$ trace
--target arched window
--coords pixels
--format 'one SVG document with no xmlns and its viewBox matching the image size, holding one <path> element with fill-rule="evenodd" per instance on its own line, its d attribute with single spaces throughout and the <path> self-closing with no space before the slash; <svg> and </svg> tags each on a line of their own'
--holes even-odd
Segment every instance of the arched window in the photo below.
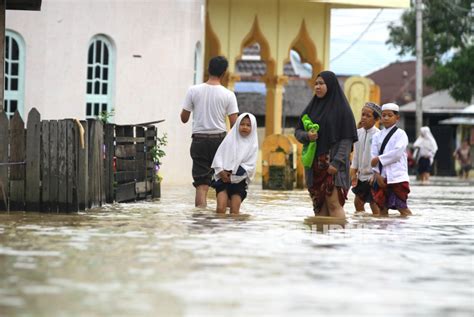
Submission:
<svg viewBox="0 0 474 317">
<path fill-rule="evenodd" d="M 115 49 L 110 39 L 103 35 L 95 35 L 92 39 L 89 45 L 87 63 L 86 105 L 86 118 L 95 118 L 104 112 L 110 113 L 112 110 L 113 84 L 115 63 Z"/>
<path fill-rule="evenodd" d="M 198 84 L 202 83 L 203 78 L 203 74 L 202 53 L 202 47 L 200 42 L 198 41 L 196 44 L 195 48 L 194 57 L 194 78 L 193 82 L 194 84 Z"/>
<path fill-rule="evenodd" d="M 14 113 L 17 109 L 23 117 L 24 105 L 24 78 L 25 56 L 25 44 L 23 38 L 17 33 L 6 29 L 5 38 L 5 69 L 4 102 L 4 110 L 9 117 L 13 116 Z"/>
</svg>

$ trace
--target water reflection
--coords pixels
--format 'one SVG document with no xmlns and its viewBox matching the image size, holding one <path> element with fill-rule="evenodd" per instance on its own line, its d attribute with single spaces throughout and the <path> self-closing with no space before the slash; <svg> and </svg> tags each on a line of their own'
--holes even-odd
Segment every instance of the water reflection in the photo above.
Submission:
<svg viewBox="0 0 474 317">
<path fill-rule="evenodd" d="M 471 303 L 474 293 L 473 265 L 474 245 L 474 190 L 472 186 L 458 186 L 457 180 L 435 179 L 431 186 L 413 186 L 409 204 L 416 215 L 407 219 L 397 217 L 395 213 L 389 218 L 351 216 L 344 228 L 319 232 L 304 224 L 304 219 L 310 215 L 310 202 L 305 191 L 281 192 L 263 191 L 257 186 L 252 187 L 241 209 L 252 216 L 236 217 L 223 217 L 213 214 L 213 202 L 206 211 L 192 207 L 192 186 L 184 193 L 182 187 L 164 187 L 162 201 L 108 206 L 77 215 L 0 214 L 0 316 L 125 316 L 268 315 L 276 316 L 299 315 L 386 315 L 471 316 L 474 308 Z M 354 211 L 348 201 L 350 215 Z"/>
</svg>

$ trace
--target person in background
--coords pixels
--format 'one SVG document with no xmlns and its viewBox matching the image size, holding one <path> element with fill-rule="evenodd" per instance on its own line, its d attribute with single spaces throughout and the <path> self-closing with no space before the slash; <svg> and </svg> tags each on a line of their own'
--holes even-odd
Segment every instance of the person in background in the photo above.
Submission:
<svg viewBox="0 0 474 317">
<path fill-rule="evenodd" d="M 435 155 L 438 149 L 437 143 L 432 134 L 429 127 L 425 126 L 420 128 L 420 135 L 414 143 L 414 147 L 419 149 L 418 150 L 417 160 L 418 172 L 422 184 L 426 184 L 429 183 L 429 178 Z"/>
<path fill-rule="evenodd" d="M 462 178 L 468 179 L 469 177 L 469 173 L 472 167 L 471 155 L 470 150 L 470 146 L 468 141 L 467 139 L 462 142 L 461 146 L 457 148 L 453 155 L 459 162 L 461 167 L 459 175 Z"/>
</svg>

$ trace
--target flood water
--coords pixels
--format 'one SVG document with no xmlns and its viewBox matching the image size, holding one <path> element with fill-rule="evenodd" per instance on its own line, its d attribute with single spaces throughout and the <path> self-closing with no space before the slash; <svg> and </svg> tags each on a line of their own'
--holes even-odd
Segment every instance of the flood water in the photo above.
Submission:
<svg viewBox="0 0 474 317">
<path fill-rule="evenodd" d="M 352 194 L 346 206 L 349 222 L 345 229 L 335 228 L 320 232 L 304 224 L 304 218 L 311 215 L 310 202 L 306 191 L 263 191 L 259 185 L 252 185 L 241 210 L 252 215 L 248 218 L 217 218 L 212 210 L 216 202 L 211 198 L 209 210 L 194 209 L 193 186 L 179 187 L 162 186 L 162 199 L 158 201 L 108 206 L 76 215 L 0 213 L 0 316 L 289 316 L 463 316 L 474 316 L 474 184 L 453 179 L 438 178 L 429 186 L 413 185 L 408 204 L 415 215 L 406 219 L 398 218 L 394 211 L 389 218 L 353 217 Z"/>
</svg>

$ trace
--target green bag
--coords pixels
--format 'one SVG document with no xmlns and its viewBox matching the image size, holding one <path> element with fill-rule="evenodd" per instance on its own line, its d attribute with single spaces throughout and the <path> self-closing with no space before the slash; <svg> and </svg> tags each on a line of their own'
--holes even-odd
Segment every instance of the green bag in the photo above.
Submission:
<svg viewBox="0 0 474 317">
<path fill-rule="evenodd" d="M 317 146 L 316 141 L 312 141 L 303 146 L 302 157 L 302 161 L 305 168 L 311 168 L 315 157 Z M 315 123 L 312 122 L 310 118 L 306 113 L 301 119 L 303 124 L 304 130 L 307 131 L 318 132 L 319 130 L 319 125 Z"/>
</svg>

